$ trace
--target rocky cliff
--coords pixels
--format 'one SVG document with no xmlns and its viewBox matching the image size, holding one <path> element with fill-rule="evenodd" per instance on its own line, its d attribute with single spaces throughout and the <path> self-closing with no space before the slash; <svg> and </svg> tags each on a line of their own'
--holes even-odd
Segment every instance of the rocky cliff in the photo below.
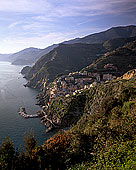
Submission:
<svg viewBox="0 0 136 170">
<path fill-rule="evenodd" d="M 21 74 L 25 74 L 32 68 L 29 66 L 24 66 L 26 67 L 23 67 L 22 71 L 21 69 Z"/>
<path fill-rule="evenodd" d="M 122 79 L 128 80 L 134 78 L 136 75 L 136 69 L 132 69 L 134 70 L 131 70 L 126 73 L 122 76 L 118 78 L 119 80 Z"/>
</svg>

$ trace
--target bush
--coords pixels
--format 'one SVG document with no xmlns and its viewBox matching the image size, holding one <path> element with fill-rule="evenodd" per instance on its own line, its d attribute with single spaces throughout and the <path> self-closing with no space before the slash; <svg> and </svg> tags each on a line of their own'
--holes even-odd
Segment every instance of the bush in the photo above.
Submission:
<svg viewBox="0 0 136 170">
<path fill-rule="evenodd" d="M 26 154 L 29 156 L 33 155 L 32 154 L 32 150 L 36 147 L 37 143 L 37 142 L 35 138 L 34 133 L 35 132 L 31 131 L 27 133 L 26 133 L 24 137 L 24 149 L 26 150 Z"/>
<path fill-rule="evenodd" d="M 2 143 L 2 144 L 0 148 L 0 169 L 3 170 L 8 170 L 13 168 L 13 163 L 15 156 L 15 149 L 12 142 L 9 138 L 5 138 Z"/>
<path fill-rule="evenodd" d="M 126 113 L 130 112 L 133 107 L 134 107 L 135 103 L 134 101 L 128 101 L 130 102 L 125 102 L 122 108 L 122 112 Z"/>
</svg>

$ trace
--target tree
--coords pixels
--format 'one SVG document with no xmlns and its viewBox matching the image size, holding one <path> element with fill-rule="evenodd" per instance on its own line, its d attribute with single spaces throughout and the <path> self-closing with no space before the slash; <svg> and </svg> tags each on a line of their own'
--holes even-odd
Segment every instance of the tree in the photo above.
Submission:
<svg viewBox="0 0 136 170">
<path fill-rule="evenodd" d="M 31 156 L 32 154 L 32 150 L 37 146 L 37 142 L 35 136 L 34 137 L 34 133 L 31 129 L 31 131 L 26 133 L 24 137 L 24 148 L 26 152 L 26 155 Z"/>
<path fill-rule="evenodd" d="M 0 148 L 0 169 L 3 170 L 10 170 L 8 169 L 12 170 L 13 166 L 13 163 L 15 155 L 15 149 L 12 142 L 9 138 L 5 138 L 2 143 L 2 144 Z"/>
</svg>

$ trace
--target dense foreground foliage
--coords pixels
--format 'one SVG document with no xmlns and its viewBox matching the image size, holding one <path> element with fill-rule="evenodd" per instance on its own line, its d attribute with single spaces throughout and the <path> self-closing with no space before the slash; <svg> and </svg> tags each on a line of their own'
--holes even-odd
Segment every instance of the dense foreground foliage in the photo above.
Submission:
<svg viewBox="0 0 136 170">
<path fill-rule="evenodd" d="M 37 170 L 53 169 L 54 170 L 59 169 L 61 170 L 66 169 L 73 170 L 80 169 L 78 170 L 93 169 L 136 169 L 136 84 L 135 77 L 129 80 L 115 80 L 111 82 L 104 83 L 84 92 L 83 95 L 86 96 L 83 104 L 84 108 L 82 108 L 83 112 L 80 119 L 77 124 L 72 126 L 68 131 L 63 131 L 58 133 L 54 136 L 47 140 L 43 145 L 39 146 L 36 145 L 36 141 L 33 134 L 28 134 L 25 138 L 24 144 L 24 148 L 16 151 L 12 143 L 9 139 L 5 139 L 0 147 L 0 169 L 5 170 L 22 170 L 26 169 Z"/>
</svg>

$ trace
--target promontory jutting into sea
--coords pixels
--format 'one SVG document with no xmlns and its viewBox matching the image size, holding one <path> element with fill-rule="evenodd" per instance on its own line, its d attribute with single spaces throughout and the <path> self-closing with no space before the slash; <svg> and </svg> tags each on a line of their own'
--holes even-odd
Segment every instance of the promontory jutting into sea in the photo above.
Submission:
<svg viewBox="0 0 136 170">
<path fill-rule="evenodd" d="M 56 129 L 68 128 L 80 119 L 82 114 L 82 109 L 77 110 L 72 115 L 69 115 L 69 109 L 70 103 L 73 98 L 84 92 L 84 91 L 102 83 L 113 80 L 122 75 L 131 69 L 136 68 L 136 60 L 132 44 L 135 43 L 136 37 L 136 26 L 131 25 L 129 26 L 115 27 L 99 33 L 89 35 L 85 37 L 66 41 L 60 44 L 55 44 L 44 49 L 33 48 L 31 47 L 10 55 L 0 55 L 0 59 L 8 62 L 0 62 L 0 112 L 1 116 L 0 123 L 0 132 L 1 140 L 7 136 L 11 137 L 16 146 L 18 146 L 23 143 L 23 138 L 25 131 L 33 129 L 37 137 L 39 145 L 53 133 L 45 134 L 45 131 L 50 132 Z M 63 108 L 63 101 L 67 100 L 67 104 Z M 39 117 L 38 119 L 21 119 L 24 118 L 36 118 Z M 126 45 L 127 43 L 129 46 L 129 51 Z M 40 106 L 34 105 L 38 102 Z M 38 100 L 34 99 L 38 95 Z M 23 65 L 29 65 L 24 67 Z M 62 104 L 62 106 L 58 106 Z"/>
<path fill-rule="evenodd" d="M 5 170 L 24 170 L 28 169 L 33 170 L 73 170 L 80 169 L 84 170 L 93 169 L 136 169 L 136 75 L 136 25 L 123 26 L 113 27 L 105 31 L 88 35 L 82 38 L 78 38 L 53 45 L 44 49 L 28 48 L 11 55 L 1 55 L 0 60 L 7 60 L 0 62 L 0 137 L 0 142 L 4 139 L 0 147 L 0 169 Z M 31 130 L 32 128 L 35 133 L 28 133 L 24 138 L 24 133 Z M 9 27 L 15 27 L 16 23 Z M 8 136 L 11 138 L 3 139 Z M 35 135 L 37 139 L 36 143 Z"/>
</svg>

